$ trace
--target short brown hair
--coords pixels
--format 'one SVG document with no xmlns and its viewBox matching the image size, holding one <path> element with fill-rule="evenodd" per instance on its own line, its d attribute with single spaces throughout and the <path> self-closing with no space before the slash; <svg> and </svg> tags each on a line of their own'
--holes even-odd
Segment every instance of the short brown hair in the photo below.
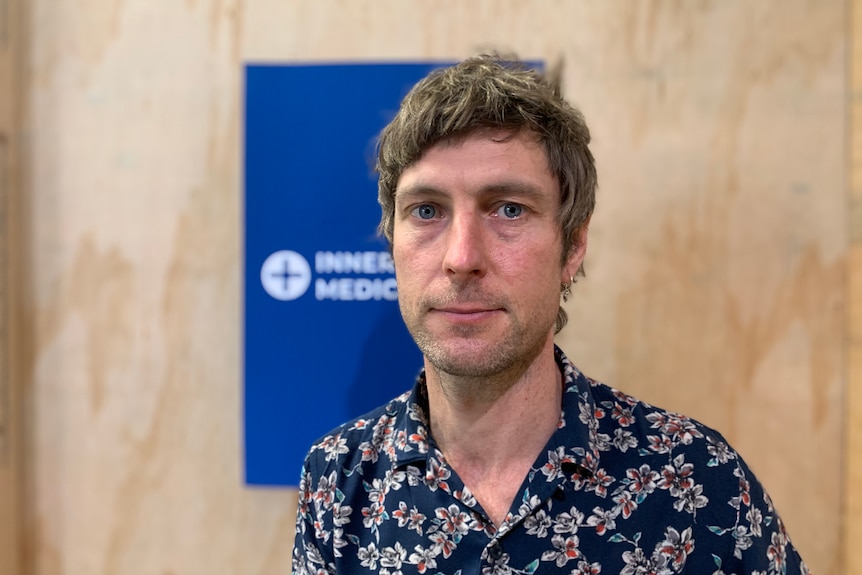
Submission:
<svg viewBox="0 0 862 575">
<path fill-rule="evenodd" d="M 382 211 L 379 231 L 392 245 L 396 188 L 402 172 L 420 159 L 426 150 L 442 140 L 461 136 L 481 127 L 505 127 L 513 130 L 528 129 L 537 135 L 546 152 L 550 168 L 560 184 L 561 206 L 559 217 L 563 248 L 561 258 L 565 260 L 573 246 L 577 233 L 588 221 L 594 209 L 597 180 L 594 159 L 589 149 L 590 133 L 582 114 L 563 99 L 559 83 L 538 72 L 515 58 L 487 54 L 465 60 L 451 67 L 435 70 L 414 86 L 404 99 L 395 117 L 382 131 L 379 138 L 376 169 L 379 175 L 378 198 Z M 565 313 L 561 307 L 557 323 L 557 332 L 565 323 Z"/>
</svg>

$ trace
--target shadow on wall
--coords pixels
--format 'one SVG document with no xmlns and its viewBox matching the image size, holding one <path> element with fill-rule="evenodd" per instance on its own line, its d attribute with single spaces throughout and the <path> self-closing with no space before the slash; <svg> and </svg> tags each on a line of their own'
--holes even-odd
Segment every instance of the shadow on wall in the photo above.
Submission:
<svg viewBox="0 0 862 575">
<path fill-rule="evenodd" d="M 389 401 L 412 388 L 422 367 L 422 356 L 409 333 L 397 308 L 394 308 L 380 318 L 371 331 L 363 347 L 355 378 L 346 395 L 345 411 L 353 416 L 359 416 Z"/>
</svg>

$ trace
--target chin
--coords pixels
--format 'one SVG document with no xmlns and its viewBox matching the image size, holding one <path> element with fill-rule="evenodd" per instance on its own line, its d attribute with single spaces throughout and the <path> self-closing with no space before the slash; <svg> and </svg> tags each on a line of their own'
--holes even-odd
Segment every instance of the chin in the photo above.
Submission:
<svg viewBox="0 0 862 575">
<path fill-rule="evenodd" d="M 474 339 L 464 339 L 443 345 L 432 345 L 420 348 L 428 362 L 438 371 L 451 375 L 461 377 L 490 377 L 498 375 L 507 371 L 522 361 L 518 354 L 497 342 L 492 344 Z"/>
</svg>

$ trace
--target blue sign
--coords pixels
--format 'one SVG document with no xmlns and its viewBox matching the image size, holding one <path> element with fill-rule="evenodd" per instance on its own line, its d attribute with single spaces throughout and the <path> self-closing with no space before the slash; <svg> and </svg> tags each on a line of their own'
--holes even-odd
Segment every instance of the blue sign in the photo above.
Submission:
<svg viewBox="0 0 862 575">
<path fill-rule="evenodd" d="M 398 307 L 393 265 L 386 242 L 375 233 L 380 216 L 373 165 L 377 133 L 390 121 L 409 88 L 441 63 L 301 66 L 250 65 L 246 67 L 245 120 L 245 291 L 244 379 L 245 480 L 250 485 L 297 485 L 303 456 L 312 442 L 335 426 L 360 415 L 411 388 L 423 360 L 403 324 Z"/>
</svg>

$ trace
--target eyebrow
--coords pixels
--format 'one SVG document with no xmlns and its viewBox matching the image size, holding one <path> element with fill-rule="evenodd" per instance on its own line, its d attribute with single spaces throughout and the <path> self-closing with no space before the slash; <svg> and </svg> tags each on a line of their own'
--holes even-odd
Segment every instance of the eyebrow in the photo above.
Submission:
<svg viewBox="0 0 862 575">
<path fill-rule="evenodd" d="M 405 187 L 397 187 L 394 194 L 395 199 L 402 198 L 424 197 L 428 196 L 445 195 L 447 193 L 436 187 L 420 183 L 419 183 Z"/>
<path fill-rule="evenodd" d="M 527 182 L 519 180 L 506 180 L 504 181 L 496 182 L 483 187 L 478 191 L 478 196 L 496 196 L 513 195 L 532 198 L 542 198 L 544 195 L 539 188 Z M 435 186 L 419 182 L 413 185 L 396 188 L 395 195 L 396 200 L 400 198 L 427 197 L 444 196 L 449 195 L 446 191 Z"/>
</svg>

